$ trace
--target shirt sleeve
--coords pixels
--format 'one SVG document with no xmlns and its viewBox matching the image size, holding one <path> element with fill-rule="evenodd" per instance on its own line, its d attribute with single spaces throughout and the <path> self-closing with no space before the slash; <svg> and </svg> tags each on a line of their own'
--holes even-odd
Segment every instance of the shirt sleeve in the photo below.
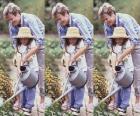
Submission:
<svg viewBox="0 0 140 116">
<path fill-rule="evenodd" d="M 36 18 L 38 17 L 31 17 L 28 24 L 30 29 L 31 29 L 33 34 L 36 38 L 36 45 L 40 46 L 44 45 L 45 32 L 45 28 L 43 24 L 42 26 L 41 23 L 39 26 L 39 21 L 41 21 Z M 42 27 L 42 31 L 41 29 Z"/>
<path fill-rule="evenodd" d="M 126 29 L 127 33 L 130 37 L 131 41 L 132 41 L 133 45 L 138 45 L 139 43 L 139 39 L 138 34 L 136 30 L 137 27 L 134 25 L 137 25 L 137 21 L 136 23 L 135 19 L 129 18 L 128 16 L 127 20 L 125 17 L 124 24 L 124 28 Z"/>
<path fill-rule="evenodd" d="M 84 43 L 85 43 L 85 45 L 91 46 L 93 44 L 93 35 L 92 35 L 93 34 L 93 25 L 92 24 L 90 26 L 92 25 L 92 28 L 90 29 L 88 28 L 87 23 L 84 20 L 81 19 L 81 20 L 77 20 L 75 22 L 78 28 L 78 27 L 82 36 L 84 36 Z M 91 30 L 92 29 L 92 30 Z"/>
</svg>

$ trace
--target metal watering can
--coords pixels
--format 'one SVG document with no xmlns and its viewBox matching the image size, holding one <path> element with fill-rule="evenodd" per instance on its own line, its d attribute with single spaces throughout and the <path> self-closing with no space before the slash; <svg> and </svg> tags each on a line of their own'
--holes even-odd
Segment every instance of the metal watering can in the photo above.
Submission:
<svg viewBox="0 0 140 116">
<path fill-rule="evenodd" d="M 118 84 L 119 85 L 122 87 L 126 88 L 132 85 L 134 79 L 132 75 L 131 76 L 131 72 L 126 69 L 123 65 L 119 65 L 121 66 L 116 66 L 115 69 L 117 73 L 115 80 Z"/>
<path fill-rule="evenodd" d="M 20 79 L 23 84 L 24 85 L 28 87 L 28 88 L 32 88 L 32 87 L 36 86 L 39 80 L 38 75 L 36 75 L 35 71 L 32 69 L 28 67 L 30 66 L 21 66 L 20 69 L 22 73 L 21 72 Z"/>
<path fill-rule="evenodd" d="M 120 90 L 122 88 L 126 88 L 131 86 L 133 82 L 134 78 L 130 73 L 131 72 L 127 70 L 124 65 L 118 65 L 120 66 L 116 66 L 115 69 L 117 73 L 113 82 L 113 84 L 115 80 L 119 86 L 114 90 L 110 93 L 103 99 L 97 104 L 96 104 L 95 108 L 96 107 L 100 104 L 105 101 L 110 97 Z"/>
<path fill-rule="evenodd" d="M 86 82 L 87 82 L 87 78 L 86 73 L 81 69 L 77 67 L 79 66 L 74 65 L 73 66 L 69 66 L 69 72 L 70 70 L 69 79 L 70 83 L 74 86 L 78 88 L 80 88 L 84 86 L 85 86 Z"/>
<path fill-rule="evenodd" d="M 63 91 L 61 96 L 56 99 L 55 101 L 50 104 L 49 104 L 46 106 L 47 108 L 51 106 L 57 102 L 66 95 L 73 90 L 73 89 L 78 88 L 84 87 L 87 81 L 87 78 L 86 73 L 81 69 L 77 67 L 79 66 L 75 65 L 71 65 L 73 66 L 69 66 L 69 68 L 68 68 L 70 73 L 68 75 L 66 83 L 64 85 L 64 91 Z M 67 85 L 68 81 L 70 82 L 72 86 L 71 85 L 71 89 L 70 87 L 66 92 L 65 89 Z"/>
<path fill-rule="evenodd" d="M 16 84 L 14 95 L 7 99 L 7 100 L 0 104 L 0 108 L 1 107 L 5 104 L 11 100 L 16 96 L 26 89 L 27 88 L 31 88 L 37 85 L 39 79 L 37 74 L 36 76 L 36 74 L 33 69 L 29 68 L 29 66 L 21 66 L 20 69 L 22 73 L 18 76 L 20 76 L 19 79 Z M 17 92 L 17 87 L 19 83 L 20 80 L 22 82 L 24 86 L 19 90 Z"/>
</svg>

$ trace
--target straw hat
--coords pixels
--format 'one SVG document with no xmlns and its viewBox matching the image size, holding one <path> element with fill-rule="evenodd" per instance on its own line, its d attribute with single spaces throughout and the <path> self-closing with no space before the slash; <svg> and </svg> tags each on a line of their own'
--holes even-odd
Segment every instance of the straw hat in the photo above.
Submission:
<svg viewBox="0 0 140 116">
<path fill-rule="evenodd" d="M 67 31 L 66 36 L 62 36 L 62 38 L 83 38 L 83 36 L 81 36 L 78 28 L 76 27 L 69 27 Z"/>
<path fill-rule="evenodd" d="M 114 30 L 113 35 L 108 37 L 109 38 L 129 38 L 129 36 L 127 36 L 126 31 L 124 27 L 115 27 Z"/>
<path fill-rule="evenodd" d="M 17 36 L 14 37 L 17 38 L 34 38 L 36 37 L 32 36 L 30 28 L 26 27 L 20 27 L 18 32 Z"/>
</svg>

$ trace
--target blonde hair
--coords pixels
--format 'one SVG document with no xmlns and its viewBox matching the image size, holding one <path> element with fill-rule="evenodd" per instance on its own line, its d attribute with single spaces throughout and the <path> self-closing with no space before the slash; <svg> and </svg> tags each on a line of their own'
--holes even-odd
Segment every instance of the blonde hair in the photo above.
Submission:
<svg viewBox="0 0 140 116">
<path fill-rule="evenodd" d="M 99 8 L 98 15 L 100 19 L 104 14 L 106 14 L 110 16 L 114 13 L 115 14 L 116 13 L 115 9 L 116 8 L 111 5 L 112 4 L 107 3 L 105 3 Z"/>
<path fill-rule="evenodd" d="M 52 12 L 52 17 L 55 18 L 57 14 L 65 15 L 65 13 L 69 13 L 69 8 L 65 5 L 62 3 L 58 3 L 53 7 Z"/>
<path fill-rule="evenodd" d="M 13 3 L 8 3 L 5 7 L 3 11 L 3 16 L 5 17 L 9 14 L 17 15 L 15 14 L 19 13 L 20 15 L 21 12 L 20 7 Z"/>
</svg>

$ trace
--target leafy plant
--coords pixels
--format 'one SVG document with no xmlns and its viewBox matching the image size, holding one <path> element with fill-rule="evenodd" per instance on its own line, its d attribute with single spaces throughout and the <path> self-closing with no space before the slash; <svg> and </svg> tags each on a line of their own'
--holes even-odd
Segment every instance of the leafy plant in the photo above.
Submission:
<svg viewBox="0 0 140 116">
<path fill-rule="evenodd" d="M 56 60 L 61 58 L 62 53 L 62 49 L 60 48 L 60 44 L 58 40 L 54 39 L 50 38 L 52 39 L 47 39 L 45 45 L 45 52 L 46 50 L 45 54 L 46 58 L 45 57 L 46 61 L 47 62 L 45 62 L 47 67 L 51 67 L 50 68 L 55 74 L 56 76 L 58 71 L 59 71 L 58 66 L 58 62 Z"/>
<path fill-rule="evenodd" d="M 5 58 L 12 58 L 14 53 L 14 50 L 10 41 L 6 40 L 1 40 L 0 43 L 0 55 L 1 53 L 4 57 L 5 55 Z"/>
<path fill-rule="evenodd" d="M 118 116 L 120 115 L 116 112 L 113 112 L 108 110 L 107 107 L 106 103 L 103 103 L 101 104 L 97 107 L 95 107 L 94 112 L 94 116 Z"/>
<path fill-rule="evenodd" d="M 99 55 L 101 58 L 107 58 L 109 54 L 109 50 L 108 49 L 105 41 L 103 40 L 96 40 L 94 44 L 94 48 L 95 54 Z"/>
</svg>

